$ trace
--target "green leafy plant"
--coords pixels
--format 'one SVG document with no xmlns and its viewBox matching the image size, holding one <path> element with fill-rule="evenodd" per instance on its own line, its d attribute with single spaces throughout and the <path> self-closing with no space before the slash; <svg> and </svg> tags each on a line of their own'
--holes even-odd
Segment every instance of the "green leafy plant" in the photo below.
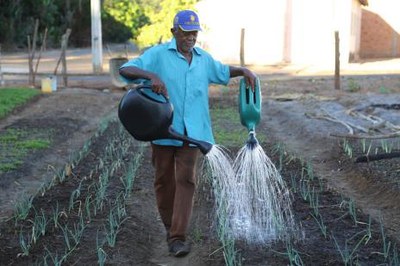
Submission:
<svg viewBox="0 0 400 266">
<path fill-rule="evenodd" d="M 352 78 L 351 77 L 348 81 L 348 91 L 351 92 L 357 92 L 361 90 L 361 86 L 357 81 Z"/>
<path fill-rule="evenodd" d="M 387 94 L 391 93 L 391 90 L 383 86 L 379 87 L 379 93 L 383 94 Z"/>
</svg>

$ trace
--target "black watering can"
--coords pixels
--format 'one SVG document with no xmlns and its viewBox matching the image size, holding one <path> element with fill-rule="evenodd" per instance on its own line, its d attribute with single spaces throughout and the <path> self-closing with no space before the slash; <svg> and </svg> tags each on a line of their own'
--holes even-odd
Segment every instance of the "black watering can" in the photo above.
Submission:
<svg viewBox="0 0 400 266">
<path fill-rule="evenodd" d="M 136 139 L 140 141 L 151 141 L 159 139 L 173 139 L 182 141 L 186 141 L 197 146 L 203 154 L 207 154 L 211 149 L 213 145 L 210 143 L 203 141 L 196 140 L 178 133 L 172 128 L 173 112 L 173 106 L 164 95 L 152 92 L 150 85 L 141 85 L 135 89 L 131 89 L 124 95 L 119 104 L 118 112 L 118 116 L 125 129 Z"/>
</svg>

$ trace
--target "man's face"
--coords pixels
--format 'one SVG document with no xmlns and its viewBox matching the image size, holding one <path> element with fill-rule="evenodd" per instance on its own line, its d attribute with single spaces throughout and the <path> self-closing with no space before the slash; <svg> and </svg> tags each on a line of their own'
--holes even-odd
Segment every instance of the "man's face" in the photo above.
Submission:
<svg viewBox="0 0 400 266">
<path fill-rule="evenodd" d="M 178 27 L 179 28 L 175 28 L 171 29 L 172 32 L 176 40 L 178 50 L 184 53 L 186 53 L 191 52 L 191 51 L 195 45 L 198 33 L 198 31 L 183 31 Z"/>
</svg>

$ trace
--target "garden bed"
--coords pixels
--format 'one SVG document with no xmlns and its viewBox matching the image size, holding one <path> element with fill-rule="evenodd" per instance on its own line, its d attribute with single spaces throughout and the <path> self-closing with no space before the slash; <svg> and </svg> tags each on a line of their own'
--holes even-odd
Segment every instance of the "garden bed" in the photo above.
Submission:
<svg viewBox="0 0 400 266">
<path fill-rule="evenodd" d="M 293 196 L 293 212 L 300 229 L 297 236 L 287 241 L 279 241 L 264 246 L 248 244 L 241 240 L 223 246 L 217 234 L 212 189 L 204 177 L 199 179 L 190 234 L 193 251 L 185 258 L 177 259 L 168 255 L 164 229 L 156 211 L 153 189 L 153 171 L 150 161 L 150 148 L 129 138 L 116 119 L 115 108 L 122 93 L 104 97 L 104 92 L 96 91 L 86 103 L 88 107 L 96 96 L 109 103 L 97 114 L 82 111 L 77 117 L 58 112 L 64 123 L 48 120 L 54 129 L 50 130 L 51 146 L 24 157 L 24 166 L 0 175 L 3 191 L 20 193 L 14 204 L 1 204 L 11 210 L 10 206 L 18 207 L 18 212 L 2 211 L 0 260 L 4 265 L 51 264 L 62 261 L 64 265 L 91 265 L 105 262 L 110 265 L 221 265 L 225 264 L 260 265 L 352 265 L 398 265 L 399 217 L 398 209 L 399 169 L 399 158 L 356 164 L 355 159 L 366 154 L 368 150 L 379 153 L 398 150 L 398 138 L 391 138 L 390 142 L 370 141 L 334 136 L 348 134 L 348 129 L 342 124 L 321 118 L 320 109 L 345 121 L 347 109 L 364 110 L 374 104 L 394 104 L 399 102 L 400 81 L 395 79 L 389 84 L 387 79 L 368 82 L 371 87 L 365 87 L 361 79 L 359 91 L 355 92 L 328 90 L 331 80 L 302 80 L 273 81 L 265 79 L 262 84 L 264 98 L 262 122 L 257 128 L 257 135 L 263 148 L 277 166 Z M 232 157 L 243 144 L 247 136 L 236 115 L 236 95 L 230 89 L 212 92 L 211 107 L 219 109 L 213 113 L 217 142 L 232 150 Z M 53 106 L 50 100 L 55 94 L 37 100 L 19 112 L 2 120 L 1 135 L 9 128 L 37 127 L 41 117 L 50 118 L 38 110 L 38 106 L 56 114 L 59 106 Z M 388 110 L 375 106 L 375 113 L 396 125 L 400 124 L 396 110 Z M 45 159 L 49 155 L 53 155 L 53 170 L 41 171 L 37 169 L 47 167 Z M 80 97 L 65 94 L 63 100 L 66 107 Z M 17 188 L 15 182 L 32 186 L 28 194 Z M 97 130 L 85 118 L 91 116 L 96 120 Z M 74 148 L 67 148 L 62 141 L 74 143 Z M 28 177 L 37 179 L 34 184 L 23 180 Z M 70 141 L 77 136 L 79 142 Z M 86 130 L 87 134 L 75 134 Z M 354 90 L 354 79 L 350 88 Z M 100 108 L 100 100 L 95 103 Z"/>
</svg>

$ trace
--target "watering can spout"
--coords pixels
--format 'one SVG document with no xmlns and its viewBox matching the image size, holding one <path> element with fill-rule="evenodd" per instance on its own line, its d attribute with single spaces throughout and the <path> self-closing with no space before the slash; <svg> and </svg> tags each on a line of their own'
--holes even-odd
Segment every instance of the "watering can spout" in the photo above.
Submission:
<svg viewBox="0 0 400 266">
<path fill-rule="evenodd" d="M 213 145 L 214 144 L 209 143 L 209 142 L 197 140 L 184 135 L 182 135 L 178 133 L 171 127 L 170 126 L 168 131 L 169 133 L 169 137 L 177 140 L 186 141 L 197 146 L 204 155 L 205 155 L 212 149 Z"/>
</svg>

